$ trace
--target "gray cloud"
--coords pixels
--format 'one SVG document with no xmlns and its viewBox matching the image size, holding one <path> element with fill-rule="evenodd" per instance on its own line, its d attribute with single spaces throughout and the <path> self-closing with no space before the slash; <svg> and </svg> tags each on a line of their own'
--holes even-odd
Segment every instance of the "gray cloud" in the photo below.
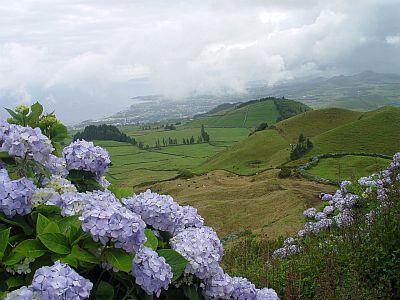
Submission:
<svg viewBox="0 0 400 300">
<path fill-rule="evenodd" d="M 179 99 L 193 93 L 212 93 L 216 94 L 243 91 L 248 81 L 261 80 L 272 85 L 280 80 L 313 75 L 331 75 L 341 73 L 352 73 L 368 69 L 384 72 L 398 72 L 400 65 L 399 43 L 400 29 L 398 19 L 400 12 L 400 2 L 392 0 L 272 1 L 188 0 L 184 1 L 78 0 L 18 0 L 20 1 L 0 1 L 0 99 L 2 106 L 11 106 L 21 102 L 28 103 L 40 98 L 51 109 L 55 109 L 64 121 L 71 122 L 109 114 L 130 104 L 130 96 L 152 93 L 162 93 Z"/>
</svg>

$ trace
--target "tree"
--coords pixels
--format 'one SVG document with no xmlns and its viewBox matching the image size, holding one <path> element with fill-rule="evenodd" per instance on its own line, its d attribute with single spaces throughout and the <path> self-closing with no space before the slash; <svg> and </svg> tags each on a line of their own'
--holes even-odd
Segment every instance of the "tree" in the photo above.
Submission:
<svg viewBox="0 0 400 300">
<path fill-rule="evenodd" d="M 195 140 L 193 136 L 191 136 L 190 140 L 190 144 L 194 144 Z"/>
<path fill-rule="evenodd" d="M 205 142 L 209 142 L 210 138 L 207 132 L 205 131 L 204 126 L 202 123 L 201 128 L 201 136 L 203 141 Z"/>
</svg>

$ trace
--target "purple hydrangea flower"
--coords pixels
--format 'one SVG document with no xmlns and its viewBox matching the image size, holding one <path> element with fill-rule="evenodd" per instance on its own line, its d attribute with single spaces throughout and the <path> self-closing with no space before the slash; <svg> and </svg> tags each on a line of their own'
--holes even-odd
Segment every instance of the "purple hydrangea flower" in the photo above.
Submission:
<svg viewBox="0 0 400 300">
<path fill-rule="evenodd" d="M 228 274 L 224 273 L 220 267 L 217 273 L 210 277 L 206 279 L 202 285 L 203 289 L 202 294 L 206 300 L 219 299 L 231 299 L 232 294 L 234 291 L 234 287 L 232 279 Z"/>
<path fill-rule="evenodd" d="M 332 206 L 326 206 L 325 208 L 324 206 L 323 212 L 325 215 L 329 215 L 333 213 L 334 211 L 334 207 Z"/>
<path fill-rule="evenodd" d="M 283 258 L 299 253 L 300 253 L 300 250 L 297 245 L 285 245 L 281 248 L 279 248 L 273 252 L 272 257 L 272 259 Z"/>
<path fill-rule="evenodd" d="M 49 170 L 51 174 L 58 176 L 65 177 L 69 174 L 66 168 L 66 163 L 64 159 L 60 157 L 58 157 L 52 154 L 50 154 L 47 159 L 43 163 L 44 166 Z"/>
<path fill-rule="evenodd" d="M 2 134 L 3 136 L 3 141 L 1 151 L 6 151 L 12 156 L 25 157 L 29 157 L 42 164 L 43 164 L 47 161 L 49 156 L 54 149 L 52 146 L 51 142 L 46 136 L 42 134 L 39 128 L 23 127 L 19 125 L 11 124 L 7 132 Z"/>
<path fill-rule="evenodd" d="M 91 282 L 80 275 L 67 265 L 56 261 L 53 266 L 50 267 L 46 266 L 38 269 L 35 273 L 30 288 L 38 294 L 39 299 L 58 300 L 66 299 L 71 300 L 87 299 L 93 286 Z"/>
<path fill-rule="evenodd" d="M 277 294 L 273 289 L 267 288 L 262 288 L 264 289 L 257 290 L 257 293 L 256 300 L 279 300 L 279 298 Z"/>
<path fill-rule="evenodd" d="M 245 278 L 239 277 L 233 277 L 232 280 L 233 289 L 232 296 L 234 299 L 243 300 L 254 300 L 256 299 L 257 291 L 254 284 L 253 284 Z"/>
<path fill-rule="evenodd" d="M 89 171 L 95 174 L 97 179 L 100 179 L 106 171 L 111 161 L 110 162 L 109 156 L 106 150 L 100 147 L 96 146 L 91 142 L 88 142 L 84 140 L 78 140 L 63 149 L 63 156 L 65 160 L 66 164 L 68 170 L 80 170 Z"/>
<path fill-rule="evenodd" d="M 121 205 L 107 203 L 105 202 L 93 202 L 85 206 L 82 214 L 80 217 L 82 230 L 90 233 L 94 241 L 99 241 L 104 245 L 110 241 L 115 242 L 115 247 L 121 248 L 130 253 L 131 252 L 139 250 L 140 246 L 147 240 L 144 231 L 146 225 L 140 217 L 140 216 L 130 211 Z"/>
<path fill-rule="evenodd" d="M 0 177 L 0 212 L 2 212 L 8 217 L 12 217 L 17 214 L 21 215 L 25 215 L 31 212 L 32 206 L 30 200 L 36 188 L 32 180 L 26 178 L 22 178 L 17 180 L 10 180 L 6 170 L 2 169 Z"/>
<path fill-rule="evenodd" d="M 339 228 L 340 227 L 346 227 L 351 225 L 353 221 L 353 218 L 351 213 L 350 210 L 346 209 L 341 212 L 336 216 L 333 217 L 333 219 Z"/>
<path fill-rule="evenodd" d="M 315 208 L 310 208 L 306 210 L 302 213 L 307 217 L 310 218 L 314 218 L 317 212 L 317 209 Z"/>
<path fill-rule="evenodd" d="M 324 212 L 317 212 L 315 215 L 315 220 L 318 221 L 323 220 L 321 219 L 326 219 L 327 216 L 326 215 Z"/>
<path fill-rule="evenodd" d="M 136 284 L 140 285 L 145 292 L 149 295 L 156 294 L 157 298 L 160 294 L 162 289 L 167 290 L 173 276 L 171 267 L 167 264 L 165 258 L 160 256 L 156 252 L 149 248 L 145 247 L 141 247 L 134 257 L 132 264 L 132 274 L 135 278 Z"/>
<path fill-rule="evenodd" d="M 131 198 L 123 199 L 123 203 L 127 206 L 126 207 L 135 213 L 139 214 L 147 224 L 158 230 L 166 231 L 172 234 L 175 234 L 184 229 L 190 227 L 202 227 L 204 222 L 202 217 L 198 215 L 196 209 L 189 206 L 180 207 L 176 202 L 174 202 L 172 197 L 168 195 L 160 195 L 147 190 L 147 191 Z"/>
<path fill-rule="evenodd" d="M 219 271 L 219 265 L 218 263 L 221 259 L 223 255 L 223 250 L 222 245 L 215 232 L 215 231 L 210 228 L 205 226 L 200 228 L 188 228 L 180 232 L 170 240 L 171 248 L 175 250 L 188 260 L 188 264 L 185 270 L 186 273 L 190 273 L 196 275 L 199 279 L 204 279 L 214 275 Z"/>
<path fill-rule="evenodd" d="M 4 300 L 31 300 L 38 299 L 37 296 L 37 294 L 29 288 L 25 286 L 22 287 L 9 293 L 5 296 Z"/>
<path fill-rule="evenodd" d="M 322 201 L 328 201 L 332 200 L 332 195 L 330 194 L 324 194 L 321 198 Z"/>
</svg>

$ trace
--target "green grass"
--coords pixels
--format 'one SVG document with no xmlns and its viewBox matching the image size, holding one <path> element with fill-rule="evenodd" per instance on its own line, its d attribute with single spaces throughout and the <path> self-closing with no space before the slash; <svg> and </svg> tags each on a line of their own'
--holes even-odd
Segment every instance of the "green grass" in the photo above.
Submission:
<svg viewBox="0 0 400 300">
<path fill-rule="evenodd" d="M 382 170 L 387 167 L 391 160 L 377 157 L 363 156 L 347 155 L 342 157 L 328 158 L 324 158 L 319 161 L 317 165 L 306 171 L 312 174 L 323 178 L 335 181 L 350 180 L 354 180 L 364 176 L 367 176 L 371 174 Z"/>
<path fill-rule="evenodd" d="M 303 164 L 310 158 L 318 154 L 342 152 L 365 152 L 391 155 L 400 150 L 400 108 L 385 107 L 374 111 L 364 113 L 335 108 L 309 111 L 278 123 L 270 129 L 257 133 L 219 153 L 214 157 L 202 164 L 201 170 L 223 169 L 246 175 L 255 173 L 265 169 L 278 166 L 289 161 L 290 149 L 290 144 L 295 142 L 300 133 L 310 138 L 315 146 L 299 160 L 289 163 L 290 166 L 297 166 Z M 253 165 L 251 161 L 259 163 Z"/>
<path fill-rule="evenodd" d="M 205 117 L 188 123 L 183 126 L 188 127 L 199 127 L 203 125 L 207 127 L 238 127 L 253 128 L 263 122 L 267 122 L 267 124 L 274 124 L 276 120 L 280 115 L 276 108 L 273 100 L 268 100 L 263 102 L 255 103 L 250 105 L 235 109 L 230 110 L 226 112 L 220 112 L 214 115 Z"/>
</svg>

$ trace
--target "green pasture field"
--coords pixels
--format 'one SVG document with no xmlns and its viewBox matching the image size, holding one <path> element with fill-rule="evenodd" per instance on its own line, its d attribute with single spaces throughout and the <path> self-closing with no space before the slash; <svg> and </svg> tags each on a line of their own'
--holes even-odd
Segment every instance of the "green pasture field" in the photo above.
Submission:
<svg viewBox="0 0 400 300">
<path fill-rule="evenodd" d="M 378 172 L 386 168 L 389 164 L 391 160 L 382 158 L 366 156 L 347 155 L 342 157 L 324 158 L 320 159 L 317 165 L 306 171 L 307 172 L 320 177 L 331 180 L 335 181 L 350 180 L 356 180 L 361 177 L 370 175 L 370 174 Z"/>
</svg>

